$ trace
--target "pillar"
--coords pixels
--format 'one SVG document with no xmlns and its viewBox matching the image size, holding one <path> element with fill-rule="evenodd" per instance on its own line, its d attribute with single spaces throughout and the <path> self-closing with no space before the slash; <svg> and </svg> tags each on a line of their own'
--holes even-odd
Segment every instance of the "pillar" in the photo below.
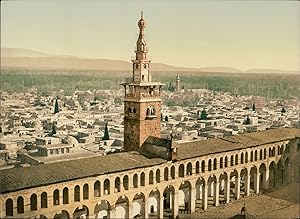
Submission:
<svg viewBox="0 0 300 219">
<path fill-rule="evenodd" d="M 259 182 L 260 174 L 258 169 L 254 179 L 254 188 L 255 194 L 259 194 Z"/>
<path fill-rule="evenodd" d="M 235 196 L 236 200 L 240 199 L 240 174 L 238 171 L 238 173 L 235 180 Z"/>
<path fill-rule="evenodd" d="M 203 184 L 203 188 L 202 190 L 203 194 L 201 195 L 203 195 L 202 202 L 202 206 L 203 210 L 206 210 L 207 208 L 207 204 L 208 196 L 207 198 L 208 194 L 208 186 L 206 183 L 204 186 Z"/>
<path fill-rule="evenodd" d="M 263 176 L 263 181 L 264 189 L 267 190 L 269 186 L 269 172 L 270 172 L 268 167 L 267 167 L 264 175 Z"/>
<path fill-rule="evenodd" d="M 191 213 L 194 212 L 195 212 L 195 208 L 196 194 L 196 188 L 192 186 L 190 195 L 191 197 L 190 196 L 191 204 Z"/>
<path fill-rule="evenodd" d="M 173 205 L 174 203 L 173 210 L 173 215 L 175 219 L 178 215 L 178 192 L 175 191 L 174 198 L 174 200 Z"/>
<path fill-rule="evenodd" d="M 128 218 L 133 218 L 134 217 L 133 212 L 133 203 L 134 202 L 130 201 L 128 203 Z"/>
<path fill-rule="evenodd" d="M 159 218 L 163 218 L 164 212 L 164 198 L 163 194 L 160 198 L 159 206 L 160 204 L 159 211 Z"/>
<path fill-rule="evenodd" d="M 228 175 L 227 180 L 225 184 L 225 197 L 226 203 L 229 203 L 230 201 L 230 175 L 229 177 Z"/>
<path fill-rule="evenodd" d="M 148 219 L 148 197 L 145 197 L 145 204 L 144 217 L 146 219 Z"/>
<path fill-rule="evenodd" d="M 250 173 L 246 173 L 248 174 L 245 176 L 245 183 L 244 188 L 245 186 L 244 190 L 245 188 L 245 195 L 248 196 L 250 195 Z"/>
<path fill-rule="evenodd" d="M 219 184 L 220 184 L 218 179 L 217 177 L 217 182 L 216 180 L 214 187 L 215 185 L 214 194 L 214 206 L 218 206 L 219 204 Z"/>
</svg>

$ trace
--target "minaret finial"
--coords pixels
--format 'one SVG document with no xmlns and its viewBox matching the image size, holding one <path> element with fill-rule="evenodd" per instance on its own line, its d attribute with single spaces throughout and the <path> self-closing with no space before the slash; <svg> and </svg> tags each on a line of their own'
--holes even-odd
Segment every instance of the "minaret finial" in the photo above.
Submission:
<svg viewBox="0 0 300 219">
<path fill-rule="evenodd" d="M 143 11 L 141 11 L 141 19 L 143 19 Z"/>
</svg>

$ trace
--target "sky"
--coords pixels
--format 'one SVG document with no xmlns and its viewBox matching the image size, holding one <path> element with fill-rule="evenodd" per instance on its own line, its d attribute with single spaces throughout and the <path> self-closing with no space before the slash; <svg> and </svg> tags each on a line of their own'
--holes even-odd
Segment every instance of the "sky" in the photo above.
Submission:
<svg viewBox="0 0 300 219">
<path fill-rule="evenodd" d="M 117 0 L 113 1 L 99 0 L 88 0 L 84 1 L 76 0 L 16 0 L 12 1 L 1 1 L 1 47 L 30 49 L 51 54 L 64 55 L 70 55 L 88 58 L 100 58 L 130 61 L 134 53 L 134 49 L 138 34 L 138 28 L 137 23 L 140 17 L 140 11 L 143 11 L 146 24 L 145 34 L 152 62 L 158 62 L 177 66 L 192 67 L 225 66 L 237 68 L 243 70 L 254 68 L 267 68 L 289 70 L 300 70 L 300 2 L 294 1 L 240 1 L 226 0 L 204 1 L 188 0 L 184 1 L 174 0 L 155 0 L 151 1 L 139 0 Z"/>
</svg>

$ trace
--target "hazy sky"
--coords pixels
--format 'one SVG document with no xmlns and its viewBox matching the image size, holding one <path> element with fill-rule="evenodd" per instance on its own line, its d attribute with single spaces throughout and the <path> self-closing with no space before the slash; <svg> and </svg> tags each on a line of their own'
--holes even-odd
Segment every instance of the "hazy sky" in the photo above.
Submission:
<svg viewBox="0 0 300 219">
<path fill-rule="evenodd" d="M 85 1 L 67 0 L 17 0 L 13 1 L 1 1 L 1 47 L 26 48 L 53 54 L 78 56 L 82 57 L 116 59 L 129 61 L 134 54 L 133 50 L 138 36 L 138 30 L 137 23 L 140 17 L 140 11 L 143 10 L 146 23 L 146 37 L 153 62 L 159 62 L 179 66 L 195 67 L 216 66 L 235 67 L 244 70 L 251 68 L 276 68 L 288 70 L 300 70 L 300 2 L 290 1 L 195 1 L 190 0 L 182 1 L 171 0 L 167 1 L 158 0 L 154 1 L 131 0 L 107 1 L 89 0 Z"/>
</svg>

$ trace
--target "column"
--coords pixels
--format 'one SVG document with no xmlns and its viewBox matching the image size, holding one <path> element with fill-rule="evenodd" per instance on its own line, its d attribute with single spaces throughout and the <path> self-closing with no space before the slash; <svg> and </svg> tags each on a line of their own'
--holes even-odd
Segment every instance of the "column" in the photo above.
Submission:
<svg viewBox="0 0 300 219">
<path fill-rule="evenodd" d="M 178 215 L 178 192 L 175 191 L 174 198 L 174 200 L 173 205 L 174 203 L 173 210 L 173 215 L 175 219 Z"/>
<path fill-rule="evenodd" d="M 240 199 L 240 174 L 238 171 L 235 181 L 235 196 L 236 200 Z"/>
<path fill-rule="evenodd" d="M 159 218 L 163 218 L 164 212 L 164 198 L 163 194 L 160 198 L 160 200 L 159 205 L 160 203 L 159 212 Z"/>
<path fill-rule="evenodd" d="M 229 203 L 230 201 L 230 175 L 229 177 L 228 175 L 227 180 L 225 184 L 225 197 L 226 203 Z"/>
<path fill-rule="evenodd" d="M 128 206 L 128 218 L 133 218 L 134 214 L 133 216 L 133 204 L 129 199 Z"/>
<path fill-rule="evenodd" d="M 145 208 L 144 213 L 145 211 L 144 216 L 145 217 L 143 218 L 148 219 L 148 199 L 149 198 L 145 197 Z"/>
<path fill-rule="evenodd" d="M 190 196 L 192 197 L 190 197 L 191 203 L 191 213 L 194 212 L 195 212 L 195 208 L 196 194 L 196 187 L 195 189 L 192 185 Z"/>
<path fill-rule="evenodd" d="M 260 174 L 258 169 L 254 179 L 254 188 L 255 194 L 259 194 L 259 180 Z"/>
<path fill-rule="evenodd" d="M 263 176 L 263 181 L 264 189 L 267 190 L 269 186 L 269 168 L 267 167 L 264 175 Z"/>
<path fill-rule="evenodd" d="M 250 173 L 246 173 L 248 174 L 245 176 L 245 183 L 244 188 L 245 186 L 244 190 L 245 188 L 245 195 L 248 196 L 250 195 Z"/>
<path fill-rule="evenodd" d="M 202 206 L 203 210 L 206 210 L 207 208 L 207 204 L 208 196 L 207 198 L 208 194 L 208 185 L 206 184 L 204 185 L 203 186 L 202 193 L 203 191 Z"/>
<path fill-rule="evenodd" d="M 214 206 L 218 206 L 219 204 L 219 182 L 218 177 L 216 182 L 215 182 L 214 197 Z"/>
</svg>

